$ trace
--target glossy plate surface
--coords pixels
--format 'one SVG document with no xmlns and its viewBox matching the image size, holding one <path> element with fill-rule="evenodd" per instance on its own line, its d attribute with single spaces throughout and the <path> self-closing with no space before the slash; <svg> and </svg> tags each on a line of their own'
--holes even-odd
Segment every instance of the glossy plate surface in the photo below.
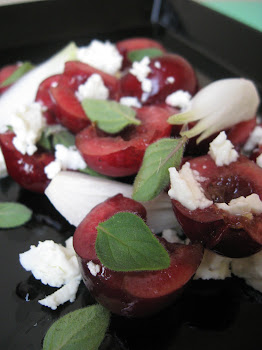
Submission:
<svg viewBox="0 0 262 350">
<path fill-rule="evenodd" d="M 154 317 L 141 320 L 124 319 L 118 316 L 112 316 L 110 327 L 101 348 L 103 350 L 186 350 L 190 349 L 199 350 L 207 349 L 218 350 L 224 349 L 237 350 L 261 350 L 262 346 L 261 322 L 262 318 L 262 298 L 261 294 L 246 286 L 242 280 L 234 278 L 223 281 L 193 281 L 180 300 L 175 304 Z M 63 244 L 67 238 L 73 234 L 74 230 L 56 211 L 46 197 L 23 190 L 9 178 L 0 180 L 0 201 L 18 201 L 33 209 L 34 214 L 32 220 L 22 227 L 0 231 L 2 250 L 0 256 L 1 284 L 0 288 L 1 312 L 0 349 L 11 350 L 39 350 L 46 332 L 55 320 L 71 311 L 95 303 L 82 282 L 75 303 L 67 303 L 54 311 L 38 304 L 38 300 L 51 293 L 56 289 L 43 285 L 21 267 L 19 260 L 19 254 L 29 249 L 32 244 L 37 245 L 39 241 L 50 239 Z M 18 25 L 10 27 L 10 33 L 5 32 L 10 41 L 5 37 L 1 42 L 2 64 L 21 59 L 29 59 L 33 62 L 40 62 L 70 40 L 76 40 L 82 44 L 87 44 L 94 34 L 103 39 L 118 40 L 128 36 L 153 34 L 148 19 L 151 0 L 144 3 L 135 0 L 134 4 L 139 10 L 139 16 L 135 16 L 135 11 L 129 11 L 131 18 L 128 23 L 126 15 L 118 24 L 117 32 L 112 31 L 111 21 L 99 21 L 100 29 L 85 27 L 74 18 L 70 31 L 66 31 L 63 38 L 59 37 L 59 31 L 52 37 L 51 30 L 47 28 L 47 33 L 43 32 L 43 22 L 37 22 L 44 10 L 47 11 L 45 3 L 55 7 L 58 1 L 47 1 L 26 6 L 27 15 L 32 17 L 37 30 L 35 36 L 29 23 L 23 30 L 23 36 L 27 29 L 30 37 L 24 37 L 24 43 L 15 39 L 15 31 L 19 32 L 21 28 L 18 14 L 23 14 L 20 6 L 0 13 L 1 19 L 6 18 L 6 12 L 10 15 L 10 20 Z M 176 37 L 166 31 L 164 35 L 160 32 L 166 45 L 184 55 L 196 66 L 200 68 L 199 75 L 203 83 L 230 74 L 214 64 L 193 50 L 182 40 L 176 41 Z M 69 1 L 64 0 L 63 8 L 65 15 L 70 12 Z M 42 43 L 37 45 L 36 36 L 41 34 Z M 60 25 L 51 23 L 54 29 Z M 120 5 L 121 1 L 113 1 Z M 105 9 L 103 16 L 107 14 Z"/>
</svg>

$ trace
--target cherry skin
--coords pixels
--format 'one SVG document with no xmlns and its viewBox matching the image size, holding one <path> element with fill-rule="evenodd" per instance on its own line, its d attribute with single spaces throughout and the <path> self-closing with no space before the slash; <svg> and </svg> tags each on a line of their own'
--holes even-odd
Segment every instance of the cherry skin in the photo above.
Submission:
<svg viewBox="0 0 262 350">
<path fill-rule="evenodd" d="M 239 215 L 232 215 L 225 211 L 220 209 L 214 204 L 204 209 L 189 210 L 176 200 L 172 200 L 172 204 L 174 209 L 175 214 L 184 232 L 192 242 L 201 242 L 206 247 L 213 250 L 218 253 L 233 258 L 239 258 L 251 255 L 262 249 L 262 226 L 261 222 L 262 214 L 253 214 L 252 217 Z M 228 166 L 223 166 L 217 167 L 215 163 L 208 155 L 189 160 L 191 169 L 198 171 L 200 175 L 204 180 L 200 183 L 206 197 L 216 203 L 228 203 L 233 199 L 243 196 L 245 197 L 253 193 L 258 194 L 262 199 L 262 186 L 261 181 L 262 169 L 244 156 L 240 156 L 237 161 L 232 163 Z"/>
<path fill-rule="evenodd" d="M 167 96 L 178 90 L 188 91 L 192 96 L 196 93 L 198 84 L 195 72 L 190 63 L 181 56 L 173 54 L 165 54 L 165 55 L 151 59 L 149 66 L 151 70 L 147 77 L 151 81 L 152 87 L 150 92 L 142 92 L 141 82 L 132 74 L 128 71 L 120 80 L 122 96 L 133 96 L 138 98 L 144 105 L 164 103 Z"/>
<path fill-rule="evenodd" d="M 76 136 L 76 145 L 89 167 L 102 174 L 110 176 L 119 177 L 133 175 L 137 172 L 142 162 L 143 156 L 147 146 L 157 140 L 164 137 L 169 137 L 171 132 L 171 126 L 167 122 L 169 114 L 165 109 L 154 106 L 147 106 L 137 110 L 137 118 L 141 120 L 141 125 L 137 126 L 130 126 L 121 132 L 116 136 L 108 135 L 100 131 L 93 126 L 89 126 Z"/>
<path fill-rule="evenodd" d="M 140 38 L 132 38 L 123 40 L 116 43 L 116 46 L 120 54 L 123 56 L 122 69 L 124 69 L 132 64 L 128 58 L 128 53 L 132 51 L 146 49 L 151 48 L 155 48 L 160 50 L 164 53 L 166 52 L 165 48 L 158 42 L 152 39 L 148 38 L 138 37 Z"/>
<path fill-rule="evenodd" d="M 49 77 L 46 79 L 39 85 L 35 100 L 45 107 L 43 114 L 46 119 L 47 124 L 49 125 L 56 124 L 57 120 L 56 116 L 57 112 L 56 103 L 51 93 L 51 89 L 52 87 L 57 85 L 61 77 L 61 74 L 57 74 Z"/>
<path fill-rule="evenodd" d="M 201 245 L 183 245 L 167 243 L 164 239 L 160 239 L 160 243 L 165 247 L 169 254 L 171 259 L 171 266 L 165 270 L 153 271 L 125 272 L 115 272 L 103 266 L 96 255 L 95 244 L 97 233 L 96 227 L 101 221 L 105 221 L 118 212 L 128 211 L 140 216 L 145 220 L 145 208 L 139 203 L 131 199 L 125 198 L 120 194 L 111 198 L 100 204 L 91 211 L 80 224 L 75 232 L 73 240 L 84 282 L 86 286 L 99 303 L 100 303 L 114 313 L 125 316 L 134 317 L 144 317 L 156 313 L 174 301 L 181 293 L 184 287 L 191 279 L 199 265 L 202 259 L 203 253 L 203 249 Z M 100 266 L 100 272 L 94 276 L 90 271 L 87 264 L 91 261 Z"/>
<path fill-rule="evenodd" d="M 19 64 L 14 64 L 12 65 L 8 65 L 0 69 L 0 86 L 7 78 L 8 78 L 19 68 Z M 9 84 L 9 85 L 1 87 L 1 85 L 0 88 L 0 95 L 8 89 L 12 84 Z"/>
<path fill-rule="evenodd" d="M 30 156 L 26 154 L 24 155 L 17 150 L 13 144 L 13 139 L 16 134 L 9 132 L 4 133 L 6 134 L 0 134 L 0 144 L 5 160 L 8 173 L 19 185 L 28 190 L 35 192 L 44 193 L 44 192 L 50 181 L 45 174 L 44 169 L 48 164 L 54 160 L 54 156 L 50 153 L 37 151 L 37 152 Z"/>
</svg>

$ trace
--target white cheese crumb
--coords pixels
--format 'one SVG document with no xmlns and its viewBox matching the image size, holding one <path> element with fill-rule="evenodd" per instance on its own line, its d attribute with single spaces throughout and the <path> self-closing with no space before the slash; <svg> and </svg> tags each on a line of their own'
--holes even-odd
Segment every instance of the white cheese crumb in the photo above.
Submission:
<svg viewBox="0 0 262 350">
<path fill-rule="evenodd" d="M 250 152 L 257 146 L 261 144 L 262 144 L 262 127 L 260 126 L 256 126 L 253 130 L 249 138 L 243 148 L 244 151 L 246 152 Z"/>
<path fill-rule="evenodd" d="M 234 199 L 231 200 L 228 204 L 224 203 L 215 203 L 218 208 L 226 211 L 233 215 L 245 215 L 250 213 L 253 214 L 261 214 L 262 212 L 262 202 L 257 194 L 254 193 L 246 197 L 242 196 L 238 198 Z"/>
<path fill-rule="evenodd" d="M 262 168 L 262 153 L 256 158 L 256 162 L 258 166 Z"/>
<path fill-rule="evenodd" d="M 173 84 L 175 82 L 175 78 L 172 76 L 170 76 L 166 78 L 166 83 L 169 84 Z"/>
<path fill-rule="evenodd" d="M 75 146 L 66 147 L 61 144 L 59 144 L 55 146 L 55 159 L 54 161 L 49 163 L 44 169 L 45 173 L 49 179 L 50 179 L 54 178 L 61 170 L 71 169 L 69 170 L 78 170 L 86 168 L 86 164 L 80 153 Z"/>
<path fill-rule="evenodd" d="M 115 45 L 108 41 L 104 42 L 97 40 L 93 40 L 88 46 L 84 47 L 80 47 L 77 52 L 77 58 L 81 61 L 90 65 L 100 70 L 109 74 L 114 75 L 121 69 L 122 63 L 123 58 L 118 51 Z"/>
<path fill-rule="evenodd" d="M 259 252 L 249 257 L 238 259 L 233 259 L 231 265 L 232 273 L 237 276 L 244 279 L 247 284 L 251 286 L 255 289 L 262 293 L 262 251 Z"/>
<path fill-rule="evenodd" d="M 166 103 L 167 104 L 173 107 L 177 107 L 182 109 L 182 111 L 184 111 L 190 107 L 191 102 L 191 98 L 192 96 L 186 91 L 180 90 L 178 90 L 167 96 L 165 101 Z"/>
<path fill-rule="evenodd" d="M 0 178 L 2 178 L 6 176 L 7 176 L 7 170 L 4 157 L 2 151 L 0 147 Z"/>
<path fill-rule="evenodd" d="M 41 305 L 51 308 L 52 310 L 56 310 L 58 306 L 63 304 L 68 301 L 72 302 L 71 303 L 75 301 L 76 295 L 81 280 L 80 278 L 76 278 L 71 280 L 66 284 L 55 292 L 42 299 L 38 301 Z"/>
<path fill-rule="evenodd" d="M 104 100 L 108 99 L 109 95 L 109 90 L 104 84 L 102 77 L 98 74 L 92 74 L 87 80 L 84 84 L 81 84 L 75 94 L 79 101 L 82 101 L 87 98 L 94 99 Z"/>
<path fill-rule="evenodd" d="M 141 82 L 146 78 L 151 71 L 151 70 L 150 66 L 149 68 L 150 60 L 148 56 L 145 56 L 141 61 L 137 61 L 133 62 L 132 66 L 130 69 L 130 73 L 133 75 Z"/>
<path fill-rule="evenodd" d="M 120 98 L 120 104 L 121 104 L 131 107 L 135 107 L 139 108 L 141 107 L 141 103 L 139 101 L 137 97 L 127 96 L 125 96 Z"/>
<path fill-rule="evenodd" d="M 20 262 L 24 269 L 28 271 L 31 271 L 35 278 L 41 280 L 42 283 L 54 287 L 60 287 L 75 278 L 80 278 L 80 271 L 76 256 L 76 254 L 72 255 L 71 249 L 66 248 L 60 244 L 57 244 L 51 240 L 46 240 L 46 241 L 38 243 L 38 246 L 32 245 L 29 250 L 19 255 Z"/>
<path fill-rule="evenodd" d="M 29 105 L 21 107 L 16 113 L 11 116 L 9 124 L 13 127 L 13 131 L 16 135 L 13 139 L 13 143 L 17 150 L 23 154 L 27 154 L 30 155 L 34 154 L 37 149 L 36 144 L 40 138 L 43 131 L 46 125 L 44 116 L 43 118 L 41 103 L 35 102 Z"/>
<path fill-rule="evenodd" d="M 194 210 L 198 208 L 203 209 L 213 204 L 213 202 L 207 199 L 204 194 L 203 190 L 196 177 L 196 171 L 192 171 L 188 162 L 186 162 L 178 173 L 175 167 L 169 168 L 170 176 L 171 187 L 168 193 L 171 199 L 174 199 L 180 202 L 182 205 L 190 210 Z"/>
<path fill-rule="evenodd" d="M 232 259 L 225 257 L 224 257 L 206 249 L 204 253 L 203 259 L 193 279 L 197 279 L 210 280 L 208 279 L 222 280 L 226 278 L 231 276 L 230 264 Z"/>
<path fill-rule="evenodd" d="M 145 56 L 142 60 L 138 62 L 138 61 L 133 62 L 132 66 L 130 69 L 130 73 L 134 75 L 138 80 L 141 84 L 141 88 L 144 93 L 142 96 L 142 100 L 143 102 L 148 98 L 147 94 L 151 92 L 152 88 L 152 84 L 151 80 L 147 78 L 148 74 L 151 72 L 151 68 L 149 67 L 150 61 L 149 57 Z"/>
<path fill-rule="evenodd" d="M 229 165 L 230 163 L 234 162 L 238 159 L 239 155 L 237 151 L 235 150 L 233 145 L 230 140 L 227 140 L 227 138 L 226 133 L 223 131 L 219 133 L 219 135 L 210 143 L 209 148 L 209 154 L 211 157 L 215 162 L 217 166 Z"/>
<path fill-rule="evenodd" d="M 161 69 L 161 63 L 158 61 L 157 60 L 154 64 L 155 68 L 160 69 Z"/>
<path fill-rule="evenodd" d="M 167 241 L 171 243 L 184 243 L 184 240 L 180 238 L 180 237 L 175 229 L 164 229 L 162 233 L 162 237 Z"/>
<path fill-rule="evenodd" d="M 73 237 L 70 237 L 65 243 L 65 247 L 60 244 L 57 244 L 50 240 L 47 240 L 43 242 L 39 242 L 37 247 L 33 245 L 30 248 L 30 250 L 19 255 L 20 262 L 24 269 L 32 272 L 32 273 L 36 279 L 40 279 L 43 284 L 47 284 L 52 287 L 63 287 L 45 298 L 39 301 L 39 303 L 54 310 L 60 305 L 68 301 L 73 302 L 75 299 L 76 295 L 81 279 L 81 275 L 75 252 L 73 246 Z"/>
<path fill-rule="evenodd" d="M 91 261 L 90 260 L 87 264 L 87 266 L 90 272 L 93 276 L 96 276 L 100 271 L 100 265 L 96 264 Z"/>
</svg>

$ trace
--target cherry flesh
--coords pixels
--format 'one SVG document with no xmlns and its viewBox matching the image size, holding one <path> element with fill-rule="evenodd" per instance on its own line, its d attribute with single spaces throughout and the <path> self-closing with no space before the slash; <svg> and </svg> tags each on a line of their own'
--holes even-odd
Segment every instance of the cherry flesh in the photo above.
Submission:
<svg viewBox="0 0 262 350">
<path fill-rule="evenodd" d="M 19 68 L 19 64 L 14 64 L 12 65 L 8 65 L 0 69 L 0 95 L 8 89 L 12 84 L 6 85 L 8 86 L 2 86 L 1 88 L 1 84 L 7 79 Z"/>
<path fill-rule="evenodd" d="M 38 151 L 30 156 L 26 154 L 24 155 L 17 150 L 13 144 L 13 139 L 16 134 L 9 132 L 4 133 L 6 134 L 0 134 L 0 144 L 5 160 L 8 173 L 19 185 L 28 190 L 35 192 L 44 193 L 45 190 L 50 181 L 45 174 L 44 169 L 48 164 L 54 160 L 54 157 L 51 153 Z"/>
<path fill-rule="evenodd" d="M 130 126 L 121 132 L 116 136 L 110 136 L 100 131 L 93 126 L 89 126 L 76 136 L 76 145 L 86 162 L 91 168 L 100 173 L 105 175 L 117 177 L 128 176 L 137 173 L 142 161 L 145 150 L 148 145 L 161 138 L 170 136 L 171 130 L 171 126 L 167 122 L 169 114 L 165 109 L 155 106 L 148 106 L 137 109 L 137 118 L 141 120 L 141 125 L 137 126 Z"/>
</svg>

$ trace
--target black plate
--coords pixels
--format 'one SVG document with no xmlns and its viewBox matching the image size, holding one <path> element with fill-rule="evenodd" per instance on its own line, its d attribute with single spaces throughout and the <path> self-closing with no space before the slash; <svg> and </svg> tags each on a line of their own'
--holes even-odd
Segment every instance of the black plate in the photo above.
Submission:
<svg viewBox="0 0 262 350">
<path fill-rule="evenodd" d="M 78 7 L 73 7 L 72 2 L 67 0 L 59 1 L 52 0 L 43 2 L 0 8 L 0 29 L 5 35 L 0 36 L 1 58 L 1 65 L 19 59 L 29 59 L 34 62 L 39 62 L 70 40 L 74 40 L 79 44 L 87 44 L 92 37 L 115 40 L 136 35 L 151 36 L 161 40 L 172 50 L 186 56 L 197 69 L 202 85 L 213 79 L 235 75 L 234 70 L 230 71 L 230 66 L 212 59 L 194 37 L 190 42 L 190 36 L 185 30 L 185 23 L 181 23 L 175 13 L 171 11 L 175 3 L 179 5 L 180 1 L 164 2 L 159 8 L 160 2 L 154 1 L 153 14 L 150 18 L 153 2 L 135 0 L 131 2 L 117 1 L 98 1 L 91 5 L 86 1 L 79 1 Z M 180 300 L 170 308 L 149 319 L 135 320 L 112 316 L 109 330 L 101 348 L 105 350 L 123 349 L 136 350 L 155 349 L 168 350 L 207 349 L 254 350 L 262 348 L 261 322 L 262 318 L 262 299 L 261 294 L 246 286 L 242 280 L 234 278 L 223 281 L 193 281 Z M 23 190 L 10 179 L 0 179 L 0 201 L 14 200 L 25 204 L 34 210 L 33 219 L 23 227 L 0 231 L 2 251 L 0 257 L 2 283 L 0 295 L 1 299 L 1 331 L 0 349 L 39 350 L 46 331 L 56 319 L 78 308 L 95 303 L 82 283 L 78 292 L 76 302 L 63 305 L 54 311 L 40 305 L 37 301 L 54 290 L 43 285 L 19 265 L 19 254 L 29 249 L 30 245 L 49 239 L 62 244 L 74 231 L 74 227 L 70 226 L 51 205 L 46 197 Z M 196 11 L 193 4 L 190 11 Z"/>
</svg>

